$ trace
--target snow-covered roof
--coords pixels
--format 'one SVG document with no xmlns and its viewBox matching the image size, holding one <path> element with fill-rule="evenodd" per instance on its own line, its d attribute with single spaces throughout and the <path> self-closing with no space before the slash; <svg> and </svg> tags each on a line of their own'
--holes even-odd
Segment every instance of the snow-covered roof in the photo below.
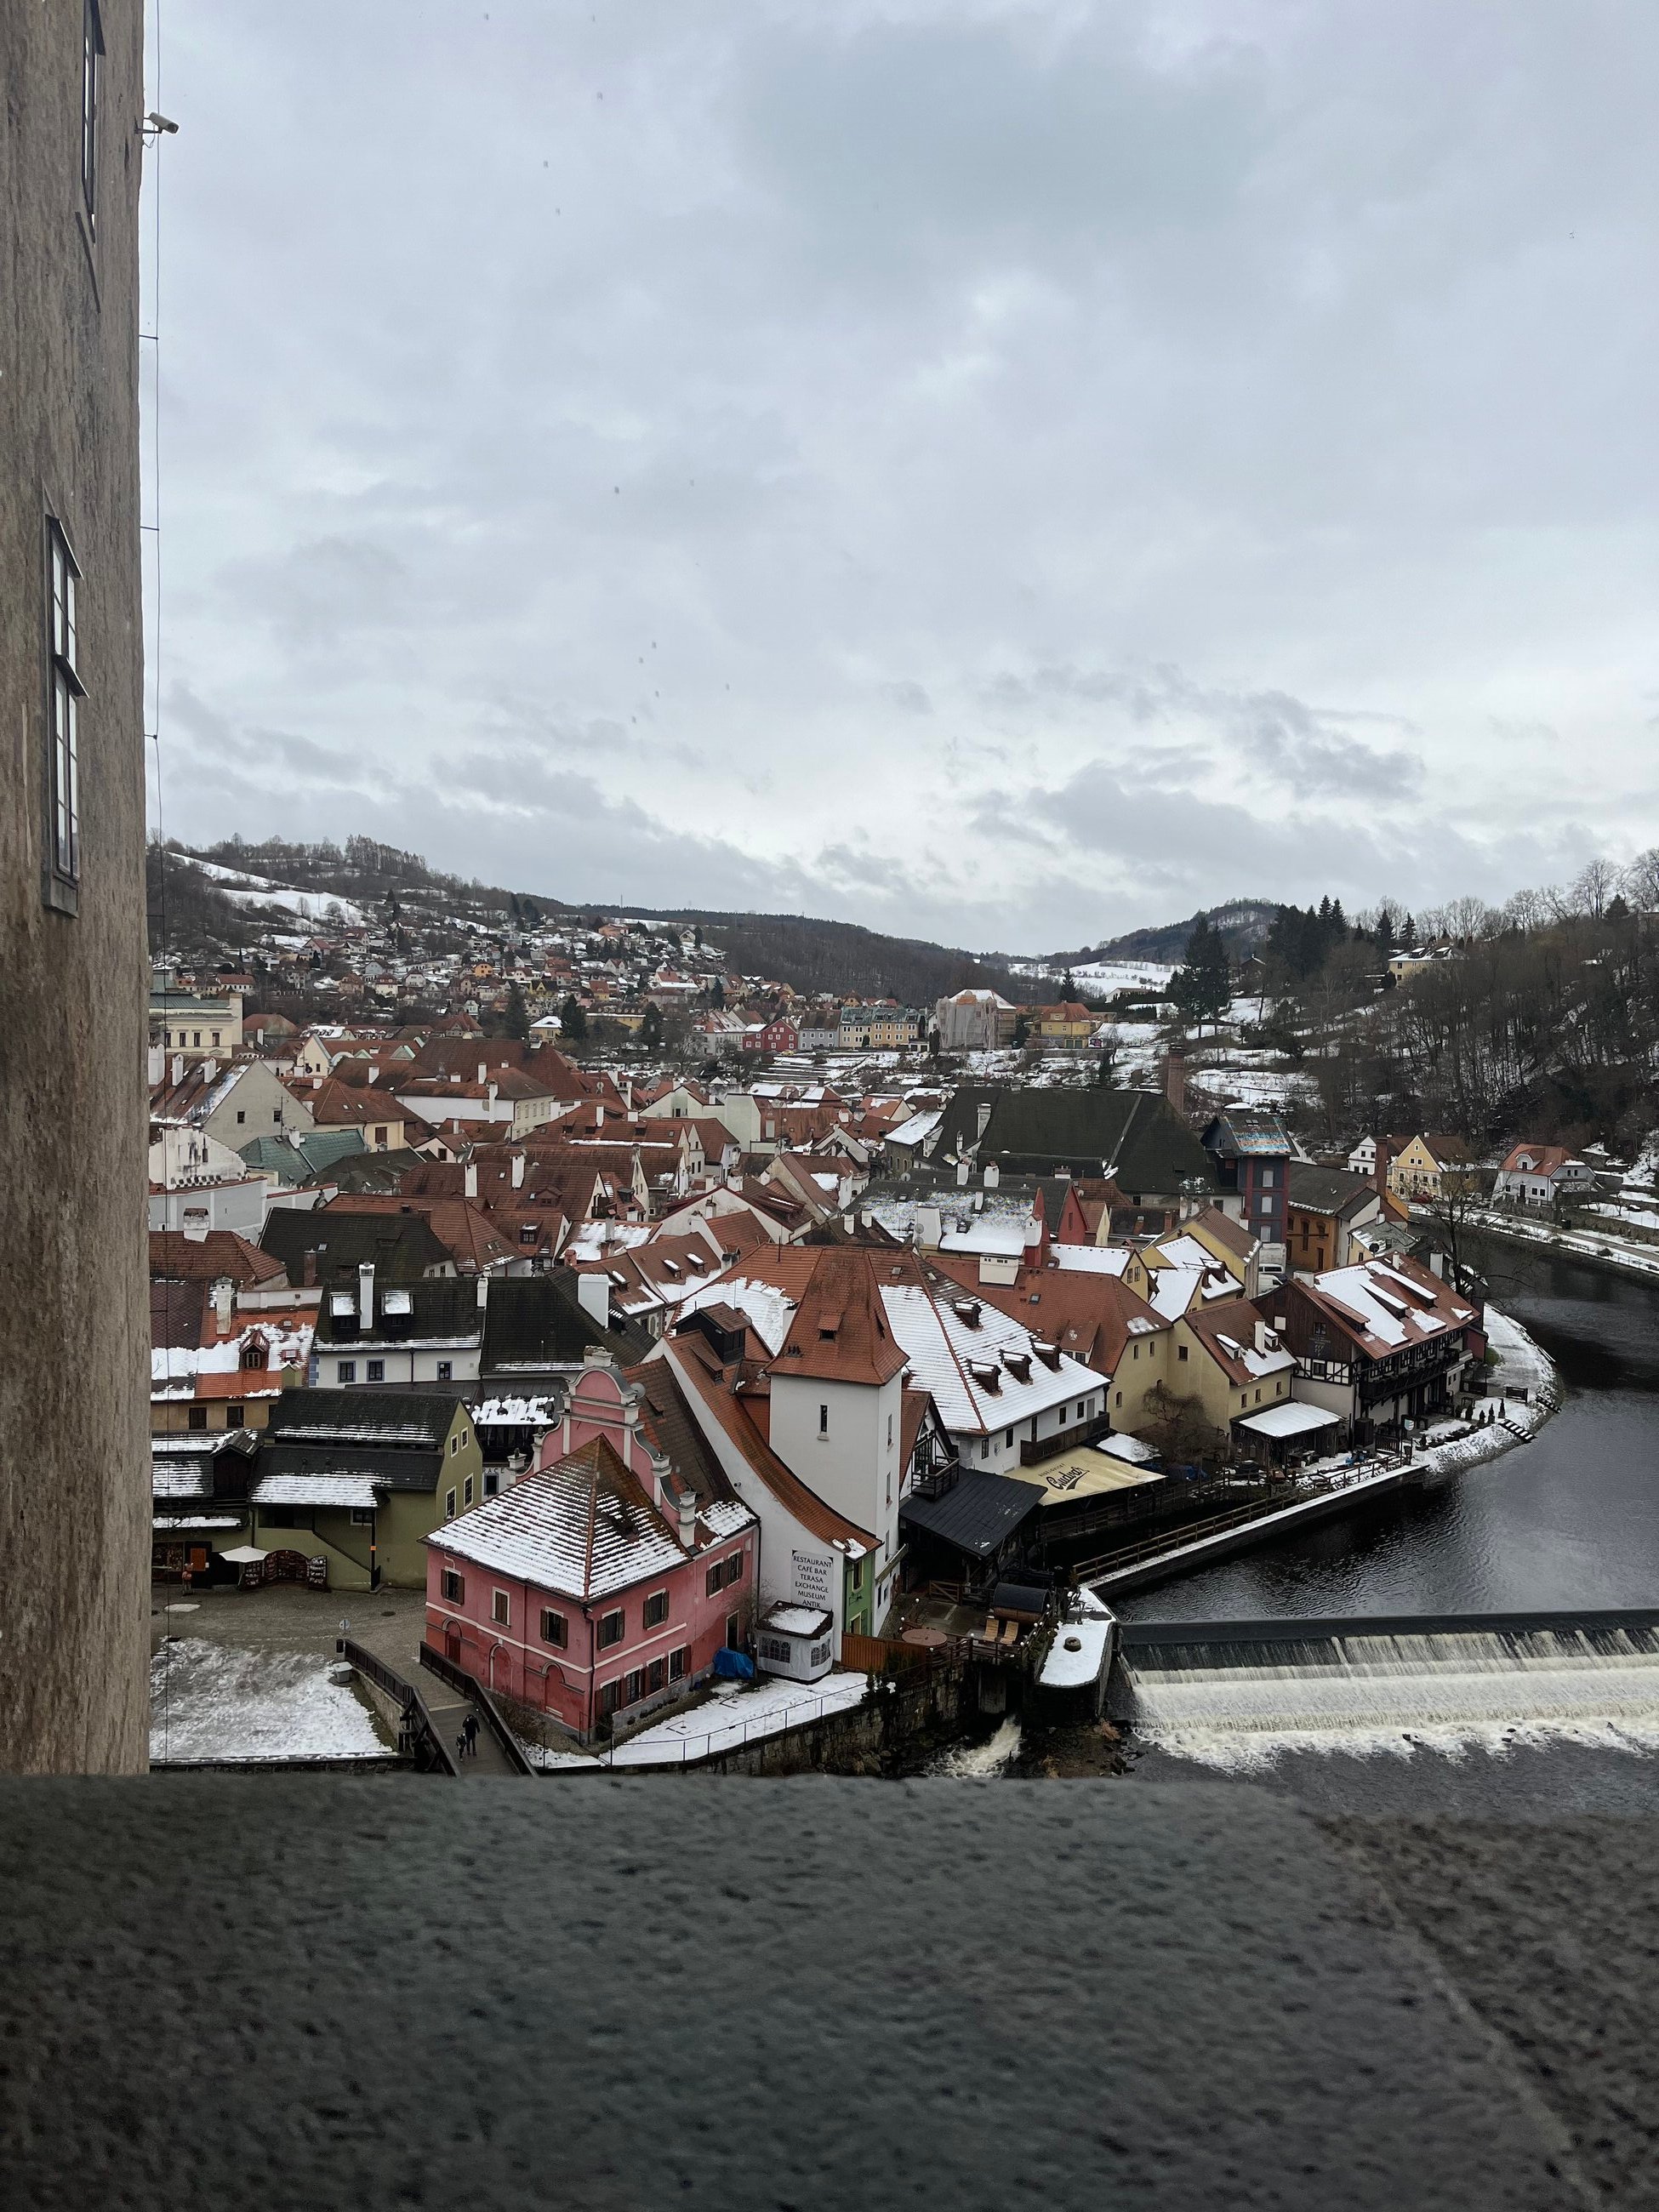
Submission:
<svg viewBox="0 0 1659 2212">
<path fill-rule="evenodd" d="M 814 1638 L 824 1633 L 832 1626 L 832 1615 L 827 1612 L 789 1604 L 781 1604 L 772 1608 L 762 1623 L 763 1630 L 787 1636 Z"/>
<path fill-rule="evenodd" d="M 1095 1448 L 1132 1465 L 1146 1465 L 1158 1457 L 1156 1451 L 1136 1437 L 1129 1435 L 1114 1433 L 1099 1441 Z"/>
<path fill-rule="evenodd" d="M 1311 1405 L 1291 1401 L 1264 1409 L 1260 1413 L 1244 1417 L 1236 1425 L 1269 1437 L 1285 1437 L 1306 1433 L 1334 1425 L 1340 1419 L 1337 1414 Z"/>
<path fill-rule="evenodd" d="M 1364 1333 L 1385 1347 L 1394 1349 L 1425 1340 L 1473 1317 L 1472 1310 L 1459 1305 L 1446 1317 L 1436 1312 L 1421 1286 L 1380 1261 L 1371 1261 L 1314 1277 L 1312 1288 L 1359 1325 Z"/>
<path fill-rule="evenodd" d="M 1025 1249 L 1027 1221 L 1015 1216 L 981 1216 L 964 1230 L 953 1230 L 941 1234 L 939 1248 L 943 1251 L 999 1257 L 1022 1258 Z"/>
<path fill-rule="evenodd" d="M 915 1146 L 921 1144 L 939 1127 L 944 1117 L 942 1109 L 914 1115 L 888 1133 L 886 1141 L 890 1144 L 905 1146 Z"/>
<path fill-rule="evenodd" d="M 209 1530 L 234 1528 L 241 1525 L 237 1516 L 197 1515 L 154 1516 L 152 1521 L 153 1532 L 161 1533 L 179 1530 Z"/>
<path fill-rule="evenodd" d="M 739 1310 L 772 1356 L 781 1352 L 793 1316 L 796 1303 L 777 1286 L 741 1276 L 727 1277 L 699 1287 L 682 1302 L 682 1312 L 690 1313 L 705 1305 L 728 1304 Z"/>
<path fill-rule="evenodd" d="M 981 1434 L 1017 1425 L 1076 1395 L 1105 1386 L 1106 1379 L 1049 1346 L 1047 1358 L 1036 1353 L 1031 1333 L 990 1304 L 965 1296 L 951 1297 L 915 1283 L 883 1284 L 882 1297 L 892 1333 L 908 1359 L 916 1383 L 929 1391 L 948 1431 Z"/>
<path fill-rule="evenodd" d="M 498 1396 L 480 1401 L 473 1410 L 474 1426 L 480 1428 L 501 1425 L 551 1426 L 558 1416 L 559 1398 L 548 1395 Z"/>
<path fill-rule="evenodd" d="M 425 1540 L 441 1551 L 514 1578 L 584 1601 L 595 1600 L 682 1567 L 690 1557 L 607 1443 L 601 1439 L 551 1467 L 533 1472 L 500 1494 L 435 1530 Z M 741 1507 L 747 1526 L 755 1516 Z"/>
<path fill-rule="evenodd" d="M 270 1474 L 259 1478 L 250 1493 L 256 1504 L 286 1504 L 362 1509 L 375 1507 L 378 1502 L 374 1481 L 367 1476 L 332 1472 L 314 1474 Z"/>
<path fill-rule="evenodd" d="M 1123 1247 L 1054 1243 L 1049 1249 L 1050 1263 L 1063 1270 L 1121 1277 L 1132 1255 L 1130 1248 Z"/>
</svg>

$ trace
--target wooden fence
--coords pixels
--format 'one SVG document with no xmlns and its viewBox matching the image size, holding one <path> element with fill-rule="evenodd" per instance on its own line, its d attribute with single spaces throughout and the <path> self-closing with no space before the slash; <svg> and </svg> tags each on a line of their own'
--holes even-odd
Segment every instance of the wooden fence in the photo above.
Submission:
<svg viewBox="0 0 1659 2212">
<path fill-rule="evenodd" d="M 941 1662 L 953 1663 L 961 1656 L 962 1639 L 951 1639 L 945 1644 L 931 1647 L 843 1632 L 839 1664 L 843 1669 L 875 1674 L 925 1668 Z"/>
</svg>

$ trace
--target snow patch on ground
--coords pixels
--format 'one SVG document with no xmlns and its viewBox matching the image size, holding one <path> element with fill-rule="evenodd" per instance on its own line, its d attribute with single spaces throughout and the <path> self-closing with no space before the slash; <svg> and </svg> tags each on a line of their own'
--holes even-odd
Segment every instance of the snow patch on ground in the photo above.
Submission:
<svg viewBox="0 0 1659 2212">
<path fill-rule="evenodd" d="M 396 1756 L 352 1685 L 351 1670 L 331 1658 L 296 1652 L 243 1649 L 189 1638 L 162 1644 L 151 1657 L 151 1764 L 174 1762 L 323 1759 Z"/>
</svg>

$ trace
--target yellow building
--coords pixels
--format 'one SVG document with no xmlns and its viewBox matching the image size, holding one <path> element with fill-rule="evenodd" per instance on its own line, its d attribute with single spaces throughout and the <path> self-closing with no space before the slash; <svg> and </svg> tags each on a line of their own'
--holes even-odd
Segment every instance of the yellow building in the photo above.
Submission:
<svg viewBox="0 0 1659 2212">
<path fill-rule="evenodd" d="M 1455 1136 L 1443 1133 L 1418 1134 L 1390 1159 L 1387 1173 L 1388 1188 L 1394 1195 L 1406 1202 L 1431 1200 L 1442 1195 L 1443 1176 L 1449 1170 L 1467 1168 L 1471 1163 L 1468 1147 Z"/>
</svg>

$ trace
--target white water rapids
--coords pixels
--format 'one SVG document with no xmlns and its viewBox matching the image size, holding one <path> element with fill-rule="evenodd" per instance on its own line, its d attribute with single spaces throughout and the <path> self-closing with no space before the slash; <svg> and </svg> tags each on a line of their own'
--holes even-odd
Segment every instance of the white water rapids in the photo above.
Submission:
<svg viewBox="0 0 1659 2212">
<path fill-rule="evenodd" d="M 1182 1644 L 1173 1631 L 1169 1643 L 1124 1652 L 1133 1728 L 1140 1740 L 1200 1763 L 1226 1768 L 1257 1767 L 1291 1748 L 1410 1754 L 1415 1749 L 1503 1748 L 1553 1737 L 1638 1752 L 1659 1749 L 1659 1636 L 1652 1630 L 1433 1632 L 1413 1636 L 1340 1636 L 1283 1644 Z"/>
</svg>

